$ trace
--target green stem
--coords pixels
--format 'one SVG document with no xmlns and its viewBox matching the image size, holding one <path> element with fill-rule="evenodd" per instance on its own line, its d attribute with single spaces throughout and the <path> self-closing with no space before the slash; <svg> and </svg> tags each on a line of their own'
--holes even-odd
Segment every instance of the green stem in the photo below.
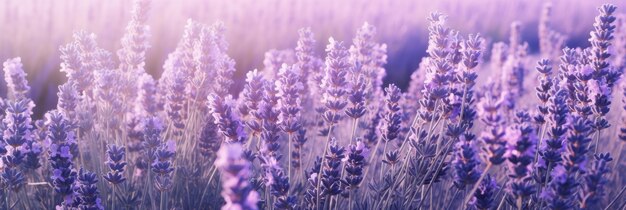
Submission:
<svg viewBox="0 0 626 210">
<path fill-rule="evenodd" d="M 383 148 L 383 151 L 382 156 L 383 160 L 385 159 L 387 144 L 389 142 L 385 141 Z M 384 162 L 381 166 L 380 175 L 382 178 L 384 175 L 384 171 L 385 165 Z"/>
<path fill-rule="evenodd" d="M 160 210 L 165 210 L 167 209 L 166 204 L 166 193 L 165 191 L 161 191 L 161 195 L 159 196 L 161 196 L 160 203 Z"/>
<path fill-rule="evenodd" d="M 287 164 L 288 166 L 288 170 L 287 177 L 288 175 L 288 180 L 291 184 L 291 173 L 292 163 L 291 165 L 292 159 L 292 134 L 290 131 L 288 134 L 288 160 Z"/>
<path fill-rule="evenodd" d="M 331 123 L 329 126 L 329 128 L 327 138 L 325 144 L 323 154 L 322 152 L 321 166 L 317 174 L 316 199 L 316 206 L 319 205 L 321 190 L 320 192 L 321 178 L 323 177 L 321 177 L 323 166 L 325 159 L 325 155 L 328 149 L 328 145 L 330 140 L 330 138 L 334 125 Z"/>
</svg>

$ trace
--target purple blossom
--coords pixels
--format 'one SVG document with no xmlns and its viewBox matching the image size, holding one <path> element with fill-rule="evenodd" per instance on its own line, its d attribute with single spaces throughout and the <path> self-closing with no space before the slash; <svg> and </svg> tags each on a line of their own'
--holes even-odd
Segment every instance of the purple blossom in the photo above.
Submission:
<svg viewBox="0 0 626 210">
<path fill-rule="evenodd" d="M 349 53 L 343 45 L 344 42 L 336 41 L 332 38 L 329 39 L 329 44 L 326 49 L 327 55 L 325 73 L 321 86 L 324 90 L 322 101 L 324 103 L 326 110 L 324 113 L 324 119 L 331 125 L 336 124 L 343 118 L 342 112 L 347 104 L 345 97 L 347 93 L 347 84 L 346 77 L 351 66 L 348 60 Z"/>
<path fill-rule="evenodd" d="M 50 146 L 49 147 L 49 159 L 53 173 L 51 177 L 53 186 L 56 193 L 63 197 L 64 201 L 61 205 L 66 207 L 70 207 L 74 195 L 73 188 L 74 182 L 77 177 L 77 173 L 74 168 L 72 158 L 73 157 L 69 151 L 69 149 L 76 146 L 74 133 L 75 125 L 69 121 L 60 112 L 49 112 L 47 115 L 48 134 L 46 140 Z"/>
<path fill-rule="evenodd" d="M 115 185 L 123 183 L 126 179 L 123 174 L 125 170 L 127 163 L 125 160 L 125 147 L 119 147 L 116 145 L 108 145 L 107 154 L 107 161 L 104 163 L 108 166 L 109 170 L 103 177 L 105 179 L 111 184 Z"/>
<path fill-rule="evenodd" d="M 79 102 L 80 102 L 80 98 L 75 82 L 69 81 L 59 87 L 59 91 L 57 94 L 58 100 L 57 105 L 57 109 L 61 112 L 67 116 L 72 119 L 75 117 L 75 113 Z"/>
<path fill-rule="evenodd" d="M 230 143 L 235 142 L 241 142 L 245 137 L 244 128 L 238 117 L 233 111 L 232 96 L 228 95 L 224 98 L 215 94 L 210 94 L 208 100 L 210 113 L 211 113 L 215 123 L 218 127 L 220 133 L 226 138 L 226 142 Z"/>
<path fill-rule="evenodd" d="M 287 133 L 293 133 L 300 129 L 302 125 L 300 122 L 301 100 L 300 92 L 304 85 L 300 82 L 299 69 L 293 67 L 286 64 L 283 64 L 278 74 L 278 79 L 275 84 L 278 92 L 277 96 L 278 98 L 278 106 L 280 110 L 280 114 L 277 123 L 280 124 L 282 130 Z"/>
<path fill-rule="evenodd" d="M 26 73 L 24 72 L 20 57 L 9 59 L 3 63 L 3 68 L 5 80 L 8 90 L 8 98 L 16 100 L 20 100 L 28 97 L 29 92 L 30 88 L 26 79 Z"/>
<path fill-rule="evenodd" d="M 97 180 L 97 174 L 85 170 L 81 168 L 78 174 L 77 179 L 77 185 L 75 191 L 77 195 L 75 203 L 79 203 L 78 206 L 79 209 L 99 209 L 101 210 L 105 207 L 102 205 L 102 201 L 100 197 L 100 193 L 97 187 L 98 178 Z"/>
<path fill-rule="evenodd" d="M 148 13 L 150 9 L 151 0 L 135 0 L 133 3 L 133 7 L 131 13 L 131 19 L 126 27 L 126 32 L 122 38 L 121 42 L 122 44 L 122 49 L 118 50 L 117 54 L 120 61 L 120 65 L 119 69 L 125 72 L 131 73 L 133 75 L 140 75 L 145 72 L 145 58 L 146 52 L 150 45 L 148 41 L 150 37 L 150 27 L 146 24 L 148 17 Z"/>
<path fill-rule="evenodd" d="M 236 143 L 232 144 L 223 144 L 219 151 L 218 150 L 217 158 L 214 164 L 220 171 L 222 175 L 222 189 L 223 187 L 222 195 L 226 202 L 222 208 L 223 210 L 230 209 L 249 209 L 253 210 L 257 209 L 257 203 L 259 200 L 259 194 L 253 190 L 248 180 L 251 175 L 250 168 L 250 164 L 246 159 L 242 158 L 243 150 L 240 144 Z"/>
</svg>

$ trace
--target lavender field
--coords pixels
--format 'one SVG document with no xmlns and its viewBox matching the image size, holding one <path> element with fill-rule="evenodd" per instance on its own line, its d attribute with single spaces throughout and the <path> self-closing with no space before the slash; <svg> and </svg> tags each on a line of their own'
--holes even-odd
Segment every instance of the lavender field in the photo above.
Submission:
<svg viewBox="0 0 626 210">
<path fill-rule="evenodd" d="M 0 87 L 0 209 L 174 209 L 270 210 L 463 209 L 606 209 L 626 209 L 626 114 L 626 27 L 626 1 L 553 0 L 401 1 L 320 0 L 316 1 L 248 0 L 118 0 L 96 1 L 72 0 L 8 0 L 0 2 L 0 58 L 5 79 Z"/>
</svg>

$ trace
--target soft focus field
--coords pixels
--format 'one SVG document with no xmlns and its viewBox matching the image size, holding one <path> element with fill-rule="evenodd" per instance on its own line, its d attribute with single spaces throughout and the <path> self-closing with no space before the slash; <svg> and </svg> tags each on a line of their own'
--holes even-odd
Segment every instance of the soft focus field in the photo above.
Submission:
<svg viewBox="0 0 626 210">
<path fill-rule="evenodd" d="M 408 75 L 417 68 L 421 57 L 425 56 L 428 36 L 426 16 L 431 12 L 438 11 L 450 15 L 449 25 L 462 33 L 481 33 L 489 43 L 508 40 L 509 26 L 513 21 L 521 21 L 523 40 L 528 42 L 531 52 L 535 53 L 539 50 L 537 31 L 543 0 L 514 0 L 510 1 L 492 0 L 467 1 L 459 0 L 439 0 L 435 1 L 413 0 L 351 0 L 347 1 L 317 0 L 290 1 L 272 0 L 249 1 L 245 0 L 182 0 L 178 1 L 154 0 L 152 4 L 148 21 L 153 35 L 148 40 L 152 47 L 146 53 L 146 71 L 156 76 L 160 75 L 165 58 L 175 47 L 182 34 L 184 24 L 189 18 L 208 24 L 220 20 L 226 24 L 226 38 L 230 43 L 229 53 L 237 62 L 236 80 L 243 80 L 247 71 L 262 67 L 265 52 L 271 49 L 291 49 L 298 37 L 297 30 L 303 27 L 311 27 L 320 43 L 331 36 L 347 41 L 354 37 L 357 28 L 367 21 L 378 28 L 375 40 L 388 45 L 388 62 L 385 69 L 390 72 L 385 79 L 385 83 L 394 82 L 404 89 L 409 84 Z M 5 0 L 0 5 L 0 31 L 6 33 L 0 37 L 0 59 L 22 56 L 29 81 L 35 82 L 31 97 L 44 103 L 35 108 L 37 116 L 54 107 L 56 87 L 66 81 L 59 70 L 59 46 L 71 41 L 73 33 L 82 30 L 97 34 L 99 43 L 107 50 L 114 51 L 122 46 L 120 40 L 130 16 L 130 2 L 126 0 L 91 1 L 73 0 L 52 1 L 42 0 Z M 588 46 L 588 33 L 592 26 L 597 6 L 603 2 L 615 4 L 622 9 L 626 4 L 618 0 L 598 1 L 584 1 L 555 0 L 550 2 L 554 3 L 553 28 L 568 36 L 567 43 L 570 47 Z M 323 52 L 324 44 L 315 46 L 318 53 Z M 239 82 L 232 90 L 238 93 L 242 86 Z"/>
</svg>

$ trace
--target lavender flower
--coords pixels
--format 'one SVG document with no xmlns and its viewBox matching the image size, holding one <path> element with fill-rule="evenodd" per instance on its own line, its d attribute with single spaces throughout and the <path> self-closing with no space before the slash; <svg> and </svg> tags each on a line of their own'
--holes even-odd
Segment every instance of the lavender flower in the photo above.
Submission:
<svg viewBox="0 0 626 210">
<path fill-rule="evenodd" d="M 546 59 L 541 59 L 543 60 L 538 61 L 536 69 L 541 75 L 540 84 L 536 88 L 537 93 L 536 94 L 541 102 L 541 104 L 537 106 L 540 114 L 535 117 L 535 121 L 540 125 L 544 125 L 542 124 L 546 122 L 543 116 L 548 115 L 548 109 L 547 104 L 550 99 L 551 95 L 551 91 L 553 84 L 551 77 L 552 69 L 551 65 L 550 60 Z"/>
<path fill-rule="evenodd" d="M 165 106 L 167 114 L 175 129 L 174 134 L 178 136 L 182 135 L 182 131 L 185 127 L 184 120 L 186 116 L 185 108 L 186 104 L 186 75 L 182 71 L 183 66 L 182 59 L 174 55 L 171 65 L 171 70 L 173 73 L 173 77 L 169 84 L 167 88 L 166 102 Z"/>
<path fill-rule="evenodd" d="M 331 125 L 337 124 L 342 119 L 342 112 L 346 106 L 345 94 L 347 93 L 346 87 L 347 85 L 346 76 L 351 66 L 350 65 L 348 59 L 349 54 L 343 45 L 343 42 L 336 41 L 332 38 L 329 39 L 329 44 L 326 49 L 327 53 L 325 73 L 321 86 L 324 88 L 324 92 L 322 101 L 324 104 L 326 109 L 324 113 L 324 119 Z"/>
<path fill-rule="evenodd" d="M 222 96 L 227 94 L 230 92 L 230 88 L 234 82 L 232 79 L 232 75 L 234 74 L 235 70 L 234 65 L 235 67 L 235 61 L 226 55 L 222 55 L 224 56 L 218 60 L 216 68 L 217 74 L 215 80 L 213 89 L 215 94 Z"/>
<path fill-rule="evenodd" d="M 146 51 L 150 46 L 147 39 L 150 37 L 150 27 L 146 24 L 150 7 L 150 0 L 135 0 L 133 3 L 133 7 L 131 13 L 131 19 L 126 27 L 126 32 L 121 40 L 122 48 L 117 53 L 120 61 L 120 65 L 119 69 L 125 72 L 129 72 L 133 75 L 140 75 L 144 72 Z"/>
<path fill-rule="evenodd" d="M 209 108 L 215 123 L 218 127 L 220 133 L 226 137 L 226 142 L 230 143 L 235 142 L 241 141 L 245 138 L 245 134 L 241 123 L 238 118 L 232 110 L 232 96 L 229 95 L 224 98 L 215 94 L 211 94 L 208 99 L 209 103 Z"/>
<path fill-rule="evenodd" d="M 466 186 L 471 186 L 477 182 L 481 174 L 478 168 L 480 165 L 480 161 L 478 158 L 478 151 L 475 145 L 475 134 L 467 133 L 463 135 L 462 134 L 456 146 L 456 151 L 454 155 L 454 159 L 451 164 L 454 169 L 454 185 L 462 190 Z"/>
<path fill-rule="evenodd" d="M 473 208 L 481 210 L 486 210 L 491 209 L 496 206 L 496 197 L 499 188 L 497 184 L 495 179 L 490 176 L 492 175 L 487 175 L 481 182 L 478 188 L 475 192 L 471 201 L 468 205 Z"/>
<path fill-rule="evenodd" d="M 274 209 L 296 209 L 297 203 L 297 198 L 294 196 L 290 196 L 289 193 L 290 186 L 288 177 L 282 171 L 272 172 L 273 180 L 274 180 L 271 186 L 271 194 L 276 197 L 274 204 Z"/>
<path fill-rule="evenodd" d="M 74 195 L 73 188 L 74 181 L 76 180 L 77 174 L 73 167 L 72 158 L 75 156 L 70 152 L 71 148 L 76 146 L 75 134 L 74 133 L 75 125 L 68 121 L 60 112 L 48 112 L 47 115 L 48 134 L 46 140 L 49 146 L 49 159 L 52 169 L 52 174 L 51 179 L 55 192 L 63 198 L 62 206 L 68 207 L 72 204 Z"/>
<path fill-rule="evenodd" d="M 574 207 L 574 195 L 579 184 L 573 174 L 568 172 L 565 167 L 561 165 L 557 165 L 551 173 L 552 178 L 550 184 L 546 188 L 541 194 L 542 200 L 547 203 L 547 207 L 551 209 L 570 209 Z"/>
<path fill-rule="evenodd" d="M 608 59 L 611 55 L 608 50 L 611 45 L 615 28 L 614 22 L 616 18 L 612 15 L 617 8 L 614 5 L 606 4 L 598 9 L 600 13 L 596 18 L 594 25 L 595 30 L 590 33 L 591 37 L 589 40 L 592 46 L 591 48 L 590 63 L 594 71 L 593 78 L 597 83 L 596 88 L 591 88 L 590 97 L 594 107 L 592 109 L 595 115 L 594 123 L 592 126 L 595 131 L 599 132 L 609 127 L 610 126 L 605 116 L 610 110 L 612 88 L 621 75 L 621 70 L 616 70 L 611 68 Z M 598 139 L 596 139 L 596 153 L 597 151 L 598 143 Z"/>
<path fill-rule="evenodd" d="M 31 117 L 33 105 L 31 99 L 21 99 L 17 101 L 11 101 L 7 104 L 6 111 L 5 109 L 6 115 L 2 122 L 5 124 L 6 128 L 3 133 L 3 138 L 6 143 L 15 149 L 21 146 L 25 143 L 29 141 L 33 140 L 32 133 Z"/>
<path fill-rule="evenodd" d="M 304 199 L 307 205 L 307 208 L 316 208 L 321 203 L 316 199 L 319 192 L 319 177 L 318 173 L 320 170 L 322 166 L 322 158 L 318 156 L 317 156 L 311 167 L 310 171 L 306 172 L 305 172 L 308 184 L 305 192 Z"/>
<path fill-rule="evenodd" d="M 97 183 L 98 181 L 97 176 L 95 173 L 87 171 L 81 168 L 78 174 L 77 179 L 77 185 L 75 190 L 77 194 L 77 203 L 79 203 L 78 208 L 81 209 L 104 209 L 104 206 L 102 205 L 102 201 L 100 197 L 100 193 L 97 187 Z"/>
<path fill-rule="evenodd" d="M 41 154 L 43 153 L 43 149 L 41 143 L 36 141 L 35 139 L 31 139 L 24 144 L 23 147 L 25 155 L 23 162 L 23 166 L 27 169 L 35 170 L 41 167 L 42 166 L 41 161 Z"/>
<path fill-rule="evenodd" d="M 163 127 L 162 123 L 159 118 L 155 117 L 149 117 L 144 119 L 143 123 L 144 127 L 143 134 L 144 134 L 143 139 L 143 148 L 144 148 L 149 151 L 153 151 L 163 143 L 163 137 L 161 136 L 164 128 Z"/>
<path fill-rule="evenodd" d="M 215 156 L 220 147 L 221 143 L 218 132 L 217 127 L 211 120 L 208 120 L 202 129 L 200 136 L 198 140 L 198 145 L 201 155 L 207 158 L 211 158 Z"/>
<path fill-rule="evenodd" d="M 302 101 L 308 101 L 307 97 L 310 97 L 304 93 L 309 93 L 308 81 L 311 73 L 312 73 L 316 70 L 315 59 L 315 50 L 316 40 L 314 39 L 314 35 L 310 28 L 302 28 L 298 30 L 299 36 L 295 50 L 296 60 L 297 60 L 296 64 L 300 72 L 300 81 L 303 85 L 301 92 L 302 96 L 306 98 Z"/>
<path fill-rule="evenodd" d="M 60 86 L 59 87 L 59 91 L 57 94 L 58 98 L 57 109 L 71 119 L 74 119 L 77 107 L 80 100 L 79 94 L 76 88 L 76 84 L 72 81 L 68 81 L 68 82 Z"/>
<path fill-rule="evenodd" d="M 254 136 L 262 131 L 262 122 L 263 118 L 260 106 L 264 97 L 264 85 L 266 81 L 261 74 L 260 75 L 256 69 L 246 74 L 246 84 L 242 92 L 243 96 L 243 105 L 248 112 L 249 112 L 253 119 L 246 122 L 247 127 L 251 129 Z"/>
<path fill-rule="evenodd" d="M 24 98 L 28 98 L 30 87 L 26 78 L 26 73 L 24 72 L 20 57 L 9 59 L 3 63 L 3 68 L 5 80 L 7 84 L 8 92 L 8 98 L 16 100 L 20 100 Z"/>
<path fill-rule="evenodd" d="M 24 145 L 33 141 L 31 121 L 30 114 L 31 116 L 32 103 L 29 99 L 23 98 L 18 101 L 9 101 L 5 110 L 6 116 L 2 122 L 4 129 L 2 138 L 9 147 L 5 146 L 6 155 L 2 156 L 2 161 L 4 168 L 2 175 L 2 182 L 10 189 L 15 192 L 18 192 L 25 183 L 25 178 L 19 167 L 23 162 L 26 153 L 28 152 Z"/>
<path fill-rule="evenodd" d="M 265 53 L 263 61 L 264 67 L 263 71 L 266 77 L 272 79 L 278 78 L 277 76 L 283 63 L 289 65 L 293 64 L 295 59 L 294 52 L 290 49 L 285 50 L 281 50 L 271 49 Z"/>
<path fill-rule="evenodd" d="M 88 77 L 90 72 L 84 70 L 82 66 L 81 57 L 81 52 L 79 46 L 75 41 L 64 46 L 60 47 L 61 57 L 62 62 L 60 71 L 65 73 L 68 79 L 68 83 L 72 82 L 76 84 L 76 90 L 80 93 L 87 87 Z"/>
<path fill-rule="evenodd" d="M 260 113 L 262 117 L 262 124 L 263 130 L 261 134 L 260 138 L 263 142 L 263 147 L 261 152 L 270 157 L 280 160 L 282 156 L 280 153 L 280 148 L 281 146 L 279 141 L 281 129 L 278 123 L 280 116 L 280 112 L 278 109 L 278 100 L 279 102 L 278 92 L 274 84 L 270 82 L 266 82 L 264 86 L 265 93 L 262 104 L 260 109 Z"/>
<path fill-rule="evenodd" d="M 250 163 L 246 160 L 242 158 L 243 152 L 240 144 L 236 143 L 232 144 L 223 144 L 218 153 L 218 157 L 214 164 L 220 171 L 222 175 L 222 189 L 223 187 L 222 195 L 227 203 L 222 208 L 223 210 L 230 209 L 248 209 L 255 210 L 259 207 L 256 205 L 259 199 L 259 194 L 253 190 L 248 180 L 251 175 L 250 172 Z"/>
<path fill-rule="evenodd" d="M 346 156 L 344 155 L 345 149 L 338 146 L 336 140 L 331 139 L 331 143 L 329 146 L 328 154 L 326 154 L 325 161 L 322 168 L 320 196 L 326 196 L 326 199 L 330 199 L 331 196 L 337 195 L 341 193 L 341 169 L 340 171 L 341 160 Z"/>
<path fill-rule="evenodd" d="M 461 116 L 461 125 L 467 130 L 473 127 L 474 120 L 476 117 L 476 111 L 474 107 L 474 92 L 473 88 L 476 83 L 475 81 L 478 76 L 474 70 L 478 65 L 481 59 L 484 40 L 480 37 L 479 33 L 475 35 L 469 35 L 467 40 L 461 43 L 463 60 L 463 66 L 465 67 L 458 77 L 458 81 L 464 85 L 463 89 L 462 102 L 459 113 Z"/>
<path fill-rule="evenodd" d="M 499 111 L 502 102 L 496 101 L 491 95 L 486 95 L 479 103 L 479 115 L 481 116 L 481 120 L 488 126 L 486 131 L 483 131 L 481 135 L 481 139 L 485 144 L 486 148 L 482 149 L 485 153 L 491 164 L 497 165 L 502 163 L 506 160 L 504 159 L 505 147 L 505 142 L 504 137 L 506 132 L 502 126 L 503 119 Z"/>
<path fill-rule="evenodd" d="M 364 154 L 366 149 L 364 143 L 360 141 L 355 142 L 357 143 L 349 146 L 349 148 L 345 168 L 344 166 L 346 172 L 346 176 L 342 182 L 347 186 L 347 191 L 356 190 L 363 180 L 363 170 L 365 163 L 365 158 Z"/>
<path fill-rule="evenodd" d="M 594 155 L 595 161 L 590 171 L 584 175 L 584 183 L 580 189 L 578 200 L 579 198 L 580 208 L 585 209 L 592 208 L 598 204 L 598 203 L 606 194 L 604 185 L 608 183 L 608 179 L 604 176 L 609 173 L 610 173 L 611 169 L 608 163 L 613 160 L 608 153 L 604 154 L 601 153 Z"/>
<path fill-rule="evenodd" d="M 537 140 L 536 131 L 530 124 L 530 117 L 527 112 L 518 112 L 515 124 L 507 128 L 505 139 L 507 140 L 507 151 L 505 155 L 508 160 L 507 164 L 509 168 L 509 173 L 510 181 L 507 187 L 508 192 L 516 199 L 518 208 L 522 208 L 522 202 L 535 192 L 534 184 L 530 183 L 531 177 L 533 170 L 532 164 L 534 159 L 535 147 Z"/>
<path fill-rule="evenodd" d="M 135 109 L 135 113 L 141 116 L 151 116 L 156 114 L 158 110 L 157 93 L 157 87 L 155 81 L 151 75 L 145 73 L 140 76 L 139 81 L 139 92 L 136 101 Z"/>
<path fill-rule="evenodd" d="M 390 84 L 385 90 L 387 93 L 385 100 L 386 104 L 384 114 L 381 115 L 381 119 L 382 119 L 380 131 L 381 133 L 381 137 L 385 143 L 396 139 L 399 134 L 400 127 L 401 121 L 400 108 L 398 103 L 401 98 L 401 94 L 400 90 L 396 85 Z"/>
<path fill-rule="evenodd" d="M 586 170 L 587 157 L 586 156 L 588 152 L 588 144 L 592 141 L 588 136 L 592 131 L 591 122 L 579 116 L 574 116 L 570 125 L 569 126 L 569 132 L 567 136 L 567 141 L 565 154 L 563 156 L 564 165 L 566 169 L 569 173 L 581 172 L 585 172 Z"/>
<path fill-rule="evenodd" d="M 155 174 L 154 181 L 155 186 L 161 193 L 171 190 L 173 186 L 172 173 L 175 170 L 173 166 L 173 159 L 176 154 L 176 145 L 174 141 L 170 140 L 162 145 L 155 151 L 153 161 L 151 165 L 152 172 L 156 173 Z"/>
<path fill-rule="evenodd" d="M 181 71 L 185 76 L 185 80 L 189 80 L 190 78 L 194 76 L 194 70 L 196 64 L 194 60 L 194 45 L 198 39 L 200 32 L 201 28 L 201 24 L 191 19 L 188 19 L 184 28 L 183 34 L 176 48 L 176 52 L 180 53 Z M 186 88 L 190 87 L 190 84 L 186 84 Z"/>
<path fill-rule="evenodd" d="M 301 106 L 301 99 L 300 92 L 304 85 L 300 81 L 299 70 L 289 65 L 283 64 L 278 74 L 278 81 L 276 81 L 276 87 L 278 91 L 277 98 L 278 96 L 278 104 L 280 111 L 279 119 L 277 123 L 280 124 L 282 130 L 287 133 L 291 134 L 299 130 L 302 125 L 299 121 Z"/>
<path fill-rule="evenodd" d="M 429 62 L 424 83 L 424 88 L 422 91 L 423 97 L 420 101 L 420 109 L 419 114 L 421 119 L 426 122 L 430 122 L 439 117 L 435 109 L 437 109 L 437 102 L 445 97 L 449 96 L 450 91 L 448 85 L 456 78 L 453 78 L 453 64 L 447 59 L 451 52 L 449 48 L 450 44 L 450 40 L 451 30 L 445 26 L 445 16 L 439 13 L 432 13 L 429 17 L 429 43 L 427 51 L 429 55 Z"/>
<path fill-rule="evenodd" d="M 548 126 L 546 129 L 548 138 L 545 140 L 546 144 L 540 153 L 543 160 L 548 164 L 553 163 L 551 164 L 557 163 L 561 161 L 561 154 L 563 151 L 563 147 L 565 140 L 565 135 L 569 129 L 566 125 L 568 116 L 568 109 L 565 101 L 568 94 L 564 91 L 559 91 L 552 96 L 549 100 L 547 106 L 548 116 L 547 120 Z"/>
<path fill-rule="evenodd" d="M 278 161 L 273 157 L 267 157 L 262 154 L 259 157 L 264 173 L 260 176 L 264 177 L 264 182 L 266 186 L 269 190 L 269 194 L 274 197 L 274 201 L 273 206 L 278 209 L 293 209 L 297 206 L 296 196 L 290 196 L 289 193 L 290 187 L 289 178 L 282 169 L 279 165 Z"/>
<path fill-rule="evenodd" d="M 604 4 L 597 10 L 601 13 L 596 17 L 594 24 L 594 28 L 595 30 L 590 33 L 591 37 L 588 41 L 592 44 L 591 53 L 591 63 L 594 70 L 594 78 L 599 79 L 607 74 L 607 69 L 610 65 L 607 60 L 611 55 L 608 51 L 608 47 L 610 47 L 615 27 L 614 22 L 616 19 L 613 14 L 617 8 L 613 5 L 609 4 Z"/>
<path fill-rule="evenodd" d="M 366 89 L 368 84 L 365 77 L 359 75 L 355 76 L 355 78 L 350 81 L 351 91 L 349 92 L 348 99 L 350 103 L 350 107 L 345 110 L 346 115 L 350 117 L 355 120 L 360 118 L 365 115 L 367 111 L 365 102 L 367 95 Z M 359 69 L 363 66 L 359 63 L 355 64 L 355 69 Z"/>
<path fill-rule="evenodd" d="M 549 2 L 543 4 L 542 12 L 540 18 L 538 28 L 539 44 L 540 52 L 542 57 L 546 57 L 551 59 L 557 57 L 560 49 L 563 47 L 566 37 L 563 35 L 551 29 L 551 22 L 552 4 Z"/>
<path fill-rule="evenodd" d="M 120 147 L 116 145 L 108 145 L 107 156 L 107 160 L 105 163 L 108 167 L 110 171 L 102 177 L 105 179 L 112 185 L 117 185 L 123 183 L 126 179 L 123 174 L 125 170 L 125 167 L 128 163 L 124 161 L 125 157 L 125 147 Z"/>
</svg>

